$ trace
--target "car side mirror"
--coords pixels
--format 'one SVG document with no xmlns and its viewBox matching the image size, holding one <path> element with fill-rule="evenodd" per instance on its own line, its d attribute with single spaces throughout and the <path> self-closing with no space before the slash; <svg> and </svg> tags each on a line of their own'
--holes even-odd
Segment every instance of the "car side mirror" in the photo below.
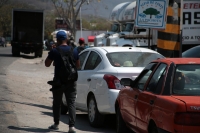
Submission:
<svg viewBox="0 0 200 133">
<path fill-rule="evenodd" d="M 132 82 L 133 81 L 129 78 L 123 78 L 120 80 L 120 84 L 124 86 L 131 86 Z"/>
<path fill-rule="evenodd" d="M 131 80 L 132 78 L 132 82 L 133 81 L 138 77 L 136 76 L 132 76 Z"/>
</svg>

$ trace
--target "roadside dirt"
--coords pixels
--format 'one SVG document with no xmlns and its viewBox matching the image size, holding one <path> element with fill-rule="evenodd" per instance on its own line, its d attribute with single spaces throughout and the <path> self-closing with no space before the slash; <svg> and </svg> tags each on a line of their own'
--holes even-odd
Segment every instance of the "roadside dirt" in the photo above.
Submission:
<svg viewBox="0 0 200 133">
<path fill-rule="evenodd" d="M 47 57 L 48 51 L 44 51 L 42 58 L 33 58 L 34 55 L 23 55 L 18 59 L 10 65 L 8 67 L 6 73 L 5 91 L 8 91 L 6 98 L 2 99 L 8 108 L 9 107 L 16 119 L 9 121 L 14 125 L 10 125 L 7 127 L 9 131 L 8 133 L 15 133 L 15 131 L 22 133 L 32 132 L 36 133 L 42 133 L 47 132 L 56 133 L 60 132 L 63 133 L 67 133 L 68 129 L 68 115 L 61 115 L 60 122 L 59 131 L 50 131 L 47 127 L 53 124 L 52 109 L 52 93 L 48 90 L 52 87 L 46 83 L 47 81 L 52 80 L 53 76 L 54 67 L 52 66 L 48 68 L 45 67 L 44 62 L 45 58 Z M 77 110 L 76 113 L 77 114 L 76 125 L 77 133 L 115 133 L 115 121 L 111 120 L 105 122 L 105 126 L 101 128 L 94 128 L 90 126 L 88 121 L 87 114 L 83 112 Z"/>
<path fill-rule="evenodd" d="M 16 114 L 19 127 L 10 125 L 9 129 L 18 130 L 21 132 L 49 132 L 48 127 L 50 125 L 53 123 L 52 112 L 52 95 L 49 90 L 51 86 L 46 83 L 53 78 L 53 66 L 46 68 L 44 64 L 44 61 L 47 55 L 47 51 L 44 51 L 44 54 L 42 58 L 32 58 L 33 55 L 27 56 L 23 56 L 8 67 L 6 73 L 7 75 L 6 82 L 9 86 L 10 94 L 12 99 L 6 99 L 12 106 L 15 114 Z M 60 128 L 59 132 L 64 132 L 68 131 L 68 127 L 65 123 L 69 120 L 65 117 L 64 123 L 61 121 Z"/>
</svg>

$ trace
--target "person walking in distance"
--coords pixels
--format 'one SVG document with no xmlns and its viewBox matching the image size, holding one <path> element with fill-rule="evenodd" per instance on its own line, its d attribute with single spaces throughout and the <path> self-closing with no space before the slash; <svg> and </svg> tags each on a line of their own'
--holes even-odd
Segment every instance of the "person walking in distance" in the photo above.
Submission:
<svg viewBox="0 0 200 133">
<path fill-rule="evenodd" d="M 77 78 L 72 80 L 66 80 L 66 82 L 61 82 L 63 81 L 60 77 L 61 74 L 60 74 L 62 66 L 63 61 L 61 53 L 71 52 L 73 54 L 71 54 L 74 60 L 74 63 L 78 69 L 80 65 L 80 63 L 78 53 L 78 51 L 74 49 L 74 51 L 67 43 L 67 35 L 64 31 L 60 31 L 56 34 L 57 42 L 56 48 L 54 48 L 49 52 L 47 57 L 45 61 L 45 66 L 47 67 L 51 66 L 52 63 L 52 61 L 55 67 L 54 70 L 54 76 L 53 80 L 52 89 L 49 89 L 52 91 L 53 95 L 53 112 L 54 124 L 50 126 L 49 125 L 49 129 L 58 130 L 59 128 L 60 114 L 62 99 L 63 92 L 65 94 L 68 107 L 69 119 L 69 132 L 67 133 L 76 133 L 75 128 L 76 110 L 75 105 L 76 93 L 77 95 L 76 87 L 76 83 L 78 76 L 77 74 Z M 55 83 L 59 83 L 60 84 L 55 84 Z M 62 77 L 64 75 L 63 73 Z"/>
<path fill-rule="evenodd" d="M 78 53 L 79 53 L 85 49 L 86 47 L 85 46 L 85 42 L 84 38 L 79 38 L 79 46 L 74 49 L 77 49 Z"/>
</svg>

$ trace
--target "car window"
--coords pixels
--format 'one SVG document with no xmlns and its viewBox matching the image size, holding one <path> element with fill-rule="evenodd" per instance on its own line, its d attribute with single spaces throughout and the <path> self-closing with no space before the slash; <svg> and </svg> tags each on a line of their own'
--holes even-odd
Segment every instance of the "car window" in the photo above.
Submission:
<svg viewBox="0 0 200 133">
<path fill-rule="evenodd" d="M 123 31 L 131 32 L 133 30 L 133 26 L 135 25 L 131 24 L 127 24 L 125 30 Z"/>
<path fill-rule="evenodd" d="M 96 68 L 100 63 L 101 62 L 101 58 L 96 52 L 92 51 L 89 56 L 85 66 L 84 70 L 92 70 Z"/>
<path fill-rule="evenodd" d="M 157 63 L 150 63 L 150 65 L 149 63 L 141 73 L 137 79 L 135 81 L 134 87 L 136 87 L 141 90 L 143 90 L 146 83 L 153 71 L 157 65 Z"/>
<path fill-rule="evenodd" d="M 179 95 L 194 96 L 192 95 L 199 96 L 200 96 L 200 64 L 181 64 L 176 66 L 176 70 L 174 74 L 173 85 L 172 90 L 174 94 Z"/>
<path fill-rule="evenodd" d="M 153 60 L 155 60 L 159 58 L 164 58 L 163 56 L 157 53 L 153 53 L 137 52 L 112 52 L 114 53 L 109 53 L 108 52 L 107 57 L 111 65 L 115 67 L 144 67 Z"/>
<path fill-rule="evenodd" d="M 152 93 L 160 94 L 161 90 L 162 90 L 162 86 L 164 79 L 167 66 L 166 64 L 160 64 L 154 73 L 147 87 L 147 91 L 154 92 Z"/>
<path fill-rule="evenodd" d="M 80 67 L 81 69 L 86 58 L 89 51 L 86 51 L 82 53 L 79 55 L 80 65 Z"/>
<path fill-rule="evenodd" d="M 112 24 L 111 31 L 115 32 L 118 31 L 119 27 L 119 24 L 114 24 L 113 26 Z"/>
<path fill-rule="evenodd" d="M 138 89 L 143 90 L 144 88 L 144 86 L 145 84 L 152 72 L 152 70 L 148 70 L 148 72 L 147 70 L 143 77 L 141 77 L 141 78 L 138 82 L 138 86 L 137 84 Z"/>
</svg>

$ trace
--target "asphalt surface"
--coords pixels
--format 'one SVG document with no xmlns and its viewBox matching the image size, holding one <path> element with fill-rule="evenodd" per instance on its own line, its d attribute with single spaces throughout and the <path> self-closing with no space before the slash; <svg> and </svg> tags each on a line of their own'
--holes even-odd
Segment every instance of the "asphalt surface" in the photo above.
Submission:
<svg viewBox="0 0 200 133">
<path fill-rule="evenodd" d="M 0 46 L 0 133 L 25 133 L 29 132 L 36 133 L 50 132 L 55 133 L 59 132 L 63 133 L 67 133 L 68 129 L 68 115 L 61 115 L 59 130 L 57 131 L 51 131 L 47 128 L 53 123 L 52 112 L 52 95 L 50 91 L 49 92 L 50 86 L 46 82 L 52 79 L 53 75 L 53 66 L 47 69 L 44 65 L 44 61 L 49 51 L 44 51 L 42 58 L 34 58 L 34 54 L 26 55 L 23 54 L 19 57 L 12 57 L 11 52 L 11 47 L 9 46 L 5 48 Z M 116 121 L 114 116 L 108 116 L 105 121 L 103 127 L 99 128 L 94 128 L 90 126 L 88 121 L 87 114 L 83 112 L 77 110 L 76 125 L 77 133 L 114 133 L 116 128 L 115 125 Z"/>
</svg>

